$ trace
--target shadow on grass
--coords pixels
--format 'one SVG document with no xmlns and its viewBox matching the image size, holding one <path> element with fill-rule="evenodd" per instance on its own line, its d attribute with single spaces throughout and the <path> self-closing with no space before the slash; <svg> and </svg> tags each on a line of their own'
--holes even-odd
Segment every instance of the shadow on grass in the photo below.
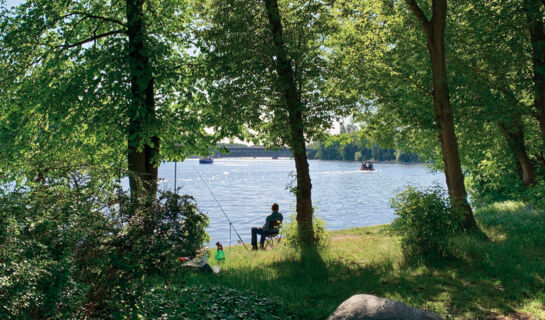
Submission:
<svg viewBox="0 0 545 320">
<path fill-rule="evenodd" d="M 466 319 L 501 319 L 500 315 L 508 315 L 514 318 L 525 318 L 516 311 L 531 303 L 545 314 L 543 307 L 545 284 L 545 249 L 542 244 L 545 237 L 545 219 L 541 216 L 528 217 L 524 212 L 518 214 L 497 212 L 494 217 L 483 216 L 482 226 L 492 241 L 484 241 L 482 237 L 462 236 L 452 241 L 452 259 L 433 266 L 412 266 L 403 264 L 397 256 L 387 254 L 377 259 L 354 261 L 337 256 L 328 251 L 321 252 L 316 249 L 294 252 L 285 250 L 285 254 L 261 265 L 242 263 L 215 276 L 197 276 L 185 281 L 219 284 L 234 288 L 250 290 L 259 294 L 273 297 L 281 303 L 285 315 L 294 315 L 298 319 L 325 319 L 343 301 L 354 294 L 365 293 L 402 301 L 410 305 L 439 313 L 444 317 L 452 317 Z M 385 242 L 393 240 L 383 234 Z M 255 258 L 248 254 L 247 259 Z"/>
</svg>

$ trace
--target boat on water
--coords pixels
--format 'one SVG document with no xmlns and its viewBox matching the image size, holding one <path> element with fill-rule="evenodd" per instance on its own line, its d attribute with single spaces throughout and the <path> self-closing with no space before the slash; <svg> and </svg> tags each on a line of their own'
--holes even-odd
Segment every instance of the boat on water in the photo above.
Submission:
<svg viewBox="0 0 545 320">
<path fill-rule="evenodd" d="M 202 164 L 213 164 L 213 160 L 210 156 L 208 157 L 200 157 L 199 159 L 199 163 Z"/>
<path fill-rule="evenodd" d="M 374 167 L 373 166 L 373 162 L 371 161 L 362 161 L 360 168 L 361 171 L 375 171 Z"/>
</svg>

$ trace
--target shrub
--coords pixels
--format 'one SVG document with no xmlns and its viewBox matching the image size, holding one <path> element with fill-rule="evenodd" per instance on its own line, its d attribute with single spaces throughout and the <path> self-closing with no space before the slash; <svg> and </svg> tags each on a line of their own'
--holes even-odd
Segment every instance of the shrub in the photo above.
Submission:
<svg viewBox="0 0 545 320">
<path fill-rule="evenodd" d="M 67 318 L 76 313 L 83 304 L 88 287 L 85 283 L 75 281 L 75 250 L 78 242 L 93 231 L 104 227 L 105 220 L 98 210 L 103 199 L 98 196 L 92 196 L 86 192 L 91 189 L 98 192 L 99 188 L 79 189 L 64 188 L 62 184 L 51 183 L 47 186 L 38 186 L 1 192 L 0 199 L 1 232 L 0 243 L 0 312 L 0 318 Z"/>
<path fill-rule="evenodd" d="M 133 262 L 145 269 L 141 271 L 148 274 L 169 273 L 177 264 L 176 257 L 192 255 L 209 239 L 205 231 L 208 221 L 207 216 L 200 212 L 193 197 L 188 195 L 179 195 L 169 191 L 164 192 L 160 191 L 155 200 L 150 203 L 143 200 L 132 203 L 127 193 L 120 196 L 118 211 L 113 214 L 116 224 L 118 240 L 125 242 L 129 251 L 138 255 Z"/>
<path fill-rule="evenodd" d="M 78 266 L 83 280 L 91 285 L 87 302 L 94 315 L 103 318 L 114 310 L 126 307 L 130 309 L 144 289 L 143 284 L 146 278 L 170 274 L 176 270 L 178 256 L 192 256 L 208 239 L 205 229 L 208 224 L 208 217 L 199 211 L 193 197 L 186 195 L 179 195 L 169 191 L 158 193 L 158 197 L 151 202 L 146 199 L 131 200 L 129 195 L 118 191 L 117 205 L 110 210 L 111 228 L 95 241 L 84 241 L 80 246 L 78 252 Z M 125 305 L 119 306 L 119 300 L 126 301 Z"/>
<path fill-rule="evenodd" d="M 390 226 L 390 232 L 401 237 L 401 243 L 405 259 L 409 262 L 415 262 L 420 259 L 429 260 L 434 260 L 443 258 L 447 255 L 448 243 L 449 237 L 455 234 L 459 227 L 462 215 L 456 212 L 449 204 L 448 198 L 442 188 L 437 186 L 421 190 L 413 187 L 409 187 L 393 199 L 391 205 L 398 217 Z"/>
<path fill-rule="evenodd" d="M 470 172 L 467 181 L 469 191 L 472 205 L 479 209 L 498 202 L 511 201 L 518 201 L 531 204 L 537 208 L 545 209 L 545 181 L 543 177 L 545 173 L 540 166 L 536 166 L 536 183 L 528 187 L 524 186 L 521 179 L 515 169 L 517 168 L 511 158 L 503 159 L 500 156 L 493 159 L 481 161 L 476 169 Z"/>
<path fill-rule="evenodd" d="M 112 311 L 130 305 L 133 298 L 144 290 L 143 284 L 146 278 L 171 272 L 175 266 L 177 257 L 181 255 L 191 255 L 209 238 L 205 232 L 208 221 L 207 217 L 199 211 L 193 197 L 160 191 L 157 199 L 148 203 L 141 201 L 130 201 L 128 196 L 122 192 L 114 193 L 112 188 L 99 185 L 88 177 L 79 176 L 76 183 L 60 179 L 51 180 L 43 184 L 3 191 L 0 187 L 0 318 L 71 318 L 89 316 L 103 319 L 115 317 Z"/>
<path fill-rule="evenodd" d="M 282 235 L 284 239 L 285 244 L 291 247 L 296 249 L 301 248 L 305 246 L 305 242 L 300 238 L 299 229 L 296 219 L 295 213 L 292 213 L 290 216 L 289 222 L 283 224 L 282 231 Z M 326 228 L 326 222 L 322 219 L 314 216 L 313 221 L 313 228 L 314 240 L 313 244 L 319 247 L 327 247 L 330 242 L 330 237 L 329 233 Z"/>
<path fill-rule="evenodd" d="M 522 199 L 523 201 L 532 205 L 539 209 L 545 209 L 545 181 L 539 179 L 536 184 L 526 189 Z"/>
</svg>

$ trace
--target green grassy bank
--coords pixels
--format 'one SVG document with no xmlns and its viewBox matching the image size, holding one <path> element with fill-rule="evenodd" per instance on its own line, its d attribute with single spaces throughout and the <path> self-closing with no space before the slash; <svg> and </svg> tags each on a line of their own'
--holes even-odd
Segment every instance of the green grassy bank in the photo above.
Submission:
<svg viewBox="0 0 545 320">
<path fill-rule="evenodd" d="M 160 295 L 168 318 L 175 319 L 188 315 L 187 306 L 199 311 L 203 318 L 262 318 L 325 319 L 342 301 L 355 294 L 366 293 L 401 301 L 416 307 L 433 311 L 448 319 L 545 319 L 545 213 L 528 210 L 518 203 L 502 203 L 475 212 L 479 225 L 488 236 L 490 241 L 463 236 L 452 240 L 450 247 L 451 259 L 432 266 L 409 266 L 403 262 L 399 240 L 387 233 L 386 226 L 375 226 L 331 232 L 331 246 L 320 251 L 300 253 L 285 247 L 256 252 L 247 251 L 241 246 L 226 248 L 227 260 L 221 265 L 222 271 L 216 275 L 192 274 L 177 276 L 169 283 L 158 283 L 147 299 L 150 306 Z M 211 265 L 218 264 L 212 258 Z"/>
</svg>

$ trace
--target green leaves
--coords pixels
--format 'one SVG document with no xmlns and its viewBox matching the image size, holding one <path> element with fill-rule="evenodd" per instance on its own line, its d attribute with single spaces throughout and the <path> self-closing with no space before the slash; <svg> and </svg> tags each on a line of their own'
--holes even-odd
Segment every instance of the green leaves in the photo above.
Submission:
<svg viewBox="0 0 545 320">
<path fill-rule="evenodd" d="M 429 144 L 423 144 L 433 139 L 435 134 L 435 122 L 431 102 L 431 73 L 429 69 L 429 60 L 420 26 L 414 24 L 413 19 L 404 2 L 370 1 L 348 1 L 338 2 L 334 7 L 334 16 L 337 22 L 337 32 L 331 35 L 328 45 L 332 50 L 332 56 L 337 65 L 335 82 L 337 91 L 356 98 L 363 112 L 357 114 L 357 120 L 362 121 L 367 134 L 382 145 L 391 145 L 405 149 L 407 143 L 425 158 L 437 145 L 435 140 L 431 149 Z"/>
<path fill-rule="evenodd" d="M 520 1 L 449 1 L 445 44 L 446 50 L 449 94 L 454 116 L 461 160 L 466 175 L 474 175 L 483 193 L 473 188 L 474 196 L 483 195 L 487 185 L 508 197 L 508 188 L 495 188 L 491 186 L 517 183 L 517 156 L 509 147 L 499 126 L 505 126 L 514 131 L 519 118 L 524 138 L 519 144 L 525 144 L 533 163 L 542 167 L 539 125 L 532 117 L 533 92 L 531 44 L 529 40 L 523 5 Z M 415 152 L 422 159 L 433 161 L 438 169 L 442 169 L 442 155 L 439 146 L 431 96 L 432 85 L 425 37 L 418 22 L 403 1 L 358 0 L 337 2 L 333 12 L 337 25 L 336 32 L 331 35 L 328 45 L 337 64 L 338 91 L 344 94 L 357 96 L 363 112 L 356 116 L 367 136 L 381 144 Z M 429 18 L 431 12 L 428 1 L 420 1 L 423 10 Z M 487 174 L 487 161 L 492 161 L 497 173 Z"/>
</svg>

